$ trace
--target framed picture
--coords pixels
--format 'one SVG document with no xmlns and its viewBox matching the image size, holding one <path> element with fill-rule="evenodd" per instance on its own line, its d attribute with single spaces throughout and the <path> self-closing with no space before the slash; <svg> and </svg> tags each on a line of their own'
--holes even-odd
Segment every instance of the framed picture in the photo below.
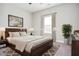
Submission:
<svg viewBox="0 0 79 59">
<path fill-rule="evenodd" d="M 10 15 L 8 15 L 8 26 L 11 27 L 23 27 L 23 18 L 21 17 Z"/>
</svg>

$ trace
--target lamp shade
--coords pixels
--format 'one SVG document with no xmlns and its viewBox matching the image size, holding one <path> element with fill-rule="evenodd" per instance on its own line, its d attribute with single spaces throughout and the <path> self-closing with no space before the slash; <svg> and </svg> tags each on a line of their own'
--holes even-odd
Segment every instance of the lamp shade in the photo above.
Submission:
<svg viewBox="0 0 79 59">
<path fill-rule="evenodd" d="M 3 39 L 5 39 L 5 27 L 0 27 L 0 40 L 2 36 Z"/>
<path fill-rule="evenodd" d="M 33 32 L 34 30 L 34 28 L 30 28 L 29 27 L 28 32 Z"/>
<path fill-rule="evenodd" d="M 0 27 L 0 31 L 5 31 L 5 27 Z"/>
</svg>

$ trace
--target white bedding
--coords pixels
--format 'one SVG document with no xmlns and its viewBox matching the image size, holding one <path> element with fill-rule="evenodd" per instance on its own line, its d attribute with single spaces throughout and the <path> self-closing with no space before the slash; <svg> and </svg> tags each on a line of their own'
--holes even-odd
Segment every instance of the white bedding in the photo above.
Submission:
<svg viewBox="0 0 79 59">
<path fill-rule="evenodd" d="M 36 36 L 26 35 L 28 36 L 16 37 L 9 37 L 7 38 L 9 43 L 11 43 L 15 45 L 16 47 L 16 49 L 20 50 L 22 53 L 24 50 L 24 48 L 27 52 L 31 52 L 32 47 L 36 46 L 46 41 L 51 40 L 47 37 L 41 36 Z"/>
</svg>

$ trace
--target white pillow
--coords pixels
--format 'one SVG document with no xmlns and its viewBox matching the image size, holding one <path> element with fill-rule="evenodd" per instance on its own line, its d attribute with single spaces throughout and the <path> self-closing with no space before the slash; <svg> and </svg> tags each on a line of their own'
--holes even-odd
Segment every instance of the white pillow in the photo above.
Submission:
<svg viewBox="0 0 79 59">
<path fill-rule="evenodd" d="M 20 35 L 20 33 L 18 32 L 9 32 L 10 37 L 19 37 Z"/>
<path fill-rule="evenodd" d="M 76 33 L 77 36 L 79 36 L 79 33 Z"/>
<path fill-rule="evenodd" d="M 20 32 L 21 37 L 22 36 L 26 36 L 27 35 L 26 32 Z"/>
</svg>

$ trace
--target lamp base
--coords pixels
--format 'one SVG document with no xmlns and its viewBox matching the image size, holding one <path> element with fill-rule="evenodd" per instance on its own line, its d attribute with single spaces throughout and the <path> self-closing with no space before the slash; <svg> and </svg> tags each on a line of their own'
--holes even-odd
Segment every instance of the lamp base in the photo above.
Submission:
<svg viewBox="0 0 79 59">
<path fill-rule="evenodd" d="M 32 34 L 33 33 L 29 34 L 32 35 Z"/>
</svg>

